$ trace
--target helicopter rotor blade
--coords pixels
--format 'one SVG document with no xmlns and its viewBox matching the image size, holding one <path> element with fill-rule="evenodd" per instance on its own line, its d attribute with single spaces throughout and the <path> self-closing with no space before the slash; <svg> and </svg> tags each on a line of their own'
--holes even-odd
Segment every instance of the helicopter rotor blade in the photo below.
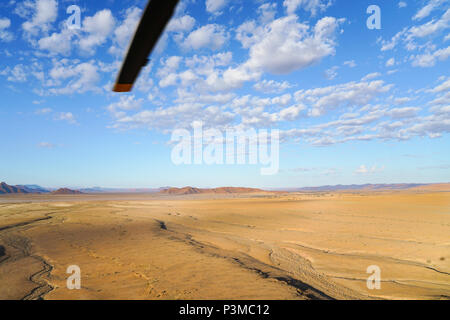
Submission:
<svg viewBox="0 0 450 320">
<path fill-rule="evenodd" d="M 150 0 L 147 5 L 129 48 L 113 89 L 114 92 L 130 92 L 141 71 L 149 62 L 149 56 L 154 48 L 171 18 L 177 5 L 180 0 Z"/>
</svg>

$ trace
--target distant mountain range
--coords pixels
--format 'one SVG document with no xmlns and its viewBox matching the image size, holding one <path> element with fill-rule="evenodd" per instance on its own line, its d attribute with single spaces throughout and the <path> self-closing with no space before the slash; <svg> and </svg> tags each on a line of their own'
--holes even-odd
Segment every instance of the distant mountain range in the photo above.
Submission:
<svg viewBox="0 0 450 320">
<path fill-rule="evenodd" d="M 24 190 L 28 191 L 28 193 L 48 193 L 52 191 L 49 189 L 47 189 L 37 185 L 18 185 L 15 187 L 17 187 Z"/>
<path fill-rule="evenodd" d="M 0 194 L 25 194 L 30 193 L 27 189 L 18 187 L 19 186 L 11 186 L 3 182 L 1 183 L 0 184 Z"/>
<path fill-rule="evenodd" d="M 203 194 L 235 194 L 256 193 L 261 193 L 266 191 L 260 189 L 246 188 L 227 187 L 208 189 L 202 189 L 191 187 L 187 187 L 183 188 L 171 188 L 160 191 L 160 193 L 164 194 L 173 195 L 180 195 Z"/>
<path fill-rule="evenodd" d="M 73 190 L 66 188 L 62 188 L 51 192 L 52 195 L 69 195 L 82 194 L 82 192 L 74 190 Z"/>
<path fill-rule="evenodd" d="M 97 187 L 74 190 L 66 188 L 56 189 L 45 188 L 38 185 L 19 185 L 13 186 L 2 182 L 0 185 L 0 194 L 43 194 L 62 195 L 81 194 L 116 193 L 131 193 L 135 194 L 140 193 L 157 193 L 169 195 L 183 195 L 206 194 L 242 194 L 272 192 L 322 192 L 345 191 L 380 191 L 387 190 L 434 191 L 450 191 L 450 183 L 436 184 L 375 184 L 353 185 L 341 185 L 314 187 L 298 188 L 262 189 L 233 187 L 211 188 L 197 188 L 193 187 L 175 188 L 168 187 L 158 188 L 138 188 L 134 189 L 120 188 L 105 188 Z"/>
</svg>

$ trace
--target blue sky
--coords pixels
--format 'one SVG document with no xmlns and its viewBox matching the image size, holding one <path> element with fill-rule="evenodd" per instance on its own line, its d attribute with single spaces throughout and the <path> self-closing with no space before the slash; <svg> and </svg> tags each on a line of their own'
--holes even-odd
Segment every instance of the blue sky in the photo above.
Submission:
<svg viewBox="0 0 450 320">
<path fill-rule="evenodd" d="M 118 94 L 111 91 L 121 61 L 146 1 L 8 0 L 0 3 L 0 124 L 4 133 L 0 142 L 0 179 L 12 184 L 38 184 L 50 187 L 70 186 L 75 187 L 101 186 L 106 187 L 215 186 L 297 187 L 331 184 L 450 182 L 450 0 L 391 1 L 381 0 L 286 0 L 274 1 L 252 0 L 183 0 L 131 94 Z M 192 121 L 202 121 L 205 127 L 221 130 L 232 128 L 279 129 L 281 133 L 280 172 L 272 176 L 260 176 L 260 166 L 174 165 L 171 160 L 172 147 L 168 142 L 174 129 L 191 128 Z M 66 27 L 67 9 L 71 4 L 81 7 L 81 29 L 71 30 Z M 381 30 L 369 30 L 365 24 L 370 15 L 365 12 L 371 4 L 381 8 Z"/>
</svg>

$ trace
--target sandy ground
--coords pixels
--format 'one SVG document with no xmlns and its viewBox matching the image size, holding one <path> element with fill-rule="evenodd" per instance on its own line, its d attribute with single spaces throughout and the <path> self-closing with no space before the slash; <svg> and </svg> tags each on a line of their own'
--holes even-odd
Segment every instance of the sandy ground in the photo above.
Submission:
<svg viewBox="0 0 450 320">
<path fill-rule="evenodd" d="M 328 299 L 450 299 L 450 193 L 443 192 L 425 193 L 380 193 L 295 194 L 228 197 L 166 197 L 151 195 L 48 196 L 0 196 L 0 299 Z M 69 290 L 66 285 L 67 267 L 77 265 L 81 270 L 81 290 Z M 369 290 L 366 284 L 368 267 L 373 265 L 381 268 L 381 290 Z"/>
</svg>

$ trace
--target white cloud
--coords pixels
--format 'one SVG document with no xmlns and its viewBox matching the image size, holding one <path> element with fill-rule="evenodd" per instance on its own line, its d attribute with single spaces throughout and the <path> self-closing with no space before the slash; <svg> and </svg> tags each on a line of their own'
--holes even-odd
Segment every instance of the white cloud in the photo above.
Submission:
<svg viewBox="0 0 450 320">
<path fill-rule="evenodd" d="M 292 14 L 294 13 L 300 8 L 310 12 L 312 16 L 315 16 L 318 12 L 322 12 L 326 10 L 330 5 L 331 7 L 332 1 L 330 0 L 286 0 L 283 2 L 283 6 L 286 7 L 286 10 L 288 14 Z"/>
<path fill-rule="evenodd" d="M 412 100 L 414 100 L 412 98 L 408 97 L 400 97 L 402 98 L 397 98 L 394 100 L 395 104 L 400 105 L 410 102 Z"/>
<path fill-rule="evenodd" d="M 71 52 L 73 46 L 77 46 L 80 48 L 82 55 L 91 55 L 95 54 L 96 48 L 101 45 L 104 44 L 112 32 L 115 24 L 115 20 L 110 10 L 106 9 L 97 12 L 94 16 L 85 18 L 81 30 L 72 30 L 66 27 L 62 29 L 59 33 L 56 32 L 48 36 L 39 39 L 37 43 L 40 50 L 45 50 L 54 56 L 59 54 L 68 56 Z"/>
<path fill-rule="evenodd" d="M 263 24 L 270 23 L 268 22 L 273 21 L 277 12 L 277 3 L 264 3 L 258 8 L 259 22 Z"/>
<path fill-rule="evenodd" d="M 274 80 L 264 80 L 255 84 L 254 87 L 255 90 L 265 93 L 279 93 L 284 91 L 292 87 L 287 81 L 278 82 Z"/>
<path fill-rule="evenodd" d="M 195 55 L 184 60 L 180 57 L 171 57 L 165 60 L 161 60 L 161 66 L 157 71 L 156 75 L 161 79 L 160 84 L 163 87 L 171 86 L 176 84 L 179 88 L 189 87 L 199 94 L 214 93 L 221 91 L 227 91 L 241 86 L 245 81 L 256 80 L 261 75 L 252 71 L 244 65 L 233 67 L 227 67 L 231 64 L 232 58 L 232 52 L 223 52 L 208 56 L 201 56 Z M 179 71 L 182 60 L 187 69 Z"/>
<path fill-rule="evenodd" d="M 386 113 L 393 118 L 400 119 L 408 118 L 412 118 L 415 117 L 420 110 L 420 108 L 414 107 L 407 107 L 403 108 L 395 108 Z"/>
<path fill-rule="evenodd" d="M 218 67 L 223 67 L 228 66 L 232 63 L 233 53 L 228 51 L 228 52 L 219 53 L 211 55 L 205 56 L 207 55 L 201 56 L 195 55 L 190 58 L 186 58 L 186 64 L 191 70 L 195 70 L 195 73 L 203 75 L 209 75 Z"/>
<path fill-rule="evenodd" d="M 50 36 L 41 38 L 38 42 L 38 46 L 40 50 L 45 50 L 52 54 L 56 54 L 69 55 L 72 49 L 74 33 L 68 29 L 64 29 L 59 33 L 54 33 Z"/>
<path fill-rule="evenodd" d="M 52 109 L 50 108 L 44 108 L 42 109 L 37 110 L 36 109 L 35 114 L 40 115 L 48 114 L 52 112 Z"/>
<path fill-rule="evenodd" d="M 332 86 L 306 90 L 300 90 L 295 93 L 295 97 L 297 101 L 311 106 L 310 113 L 311 116 L 320 116 L 326 113 L 327 109 L 337 108 L 343 106 L 363 106 L 379 95 L 387 92 L 391 89 L 392 85 L 386 85 L 381 79 L 376 81 L 368 82 L 364 81 L 360 82 L 351 82 Z"/>
<path fill-rule="evenodd" d="M 395 58 L 393 58 L 389 59 L 386 63 L 386 66 L 389 67 L 391 67 L 395 65 Z"/>
<path fill-rule="evenodd" d="M 418 38 L 422 38 L 428 36 L 441 30 L 449 29 L 450 25 L 450 9 L 448 9 L 442 16 L 439 20 L 432 20 L 422 25 L 418 26 L 411 27 L 409 30 L 408 39 Z"/>
<path fill-rule="evenodd" d="M 49 73 L 51 78 L 54 82 L 54 86 L 47 91 L 51 94 L 65 94 L 82 93 L 90 91 L 100 91 L 100 89 L 96 86 L 100 79 L 98 67 L 93 61 L 75 64 L 67 59 L 62 59 L 64 60 L 54 62 L 55 64 Z M 62 83 L 67 80 L 69 82 L 62 84 Z"/>
<path fill-rule="evenodd" d="M 192 30 L 196 22 L 196 20 L 192 17 L 188 15 L 185 15 L 180 17 L 174 18 L 172 19 L 166 29 L 167 31 L 172 32 L 188 32 Z"/>
<path fill-rule="evenodd" d="M 130 95 L 132 96 L 121 96 L 119 101 L 111 104 L 107 107 L 107 109 L 115 118 L 119 118 L 125 116 L 125 111 L 137 110 L 140 109 L 143 102 L 143 99 L 136 99 L 134 95 Z"/>
<path fill-rule="evenodd" d="M 71 124 L 77 124 L 77 122 L 74 115 L 70 112 L 61 112 L 55 116 L 54 120 L 59 121 L 65 121 Z"/>
<path fill-rule="evenodd" d="M 398 3 L 398 7 L 400 8 L 404 8 L 407 7 L 407 3 L 403 1 L 401 1 Z"/>
<path fill-rule="evenodd" d="M 27 71 L 25 66 L 21 64 L 14 66 L 14 68 L 9 68 L 9 67 L 2 72 L 2 74 L 6 75 L 10 75 L 6 79 L 11 82 L 23 82 L 27 81 Z"/>
<path fill-rule="evenodd" d="M 94 16 L 90 17 L 86 17 L 83 22 L 83 26 L 82 31 L 86 32 L 87 36 L 80 39 L 79 43 L 80 49 L 84 52 L 88 54 L 94 54 L 97 46 L 104 44 L 107 38 L 113 30 L 115 24 L 115 20 L 110 10 L 106 9 L 97 12 Z"/>
<path fill-rule="evenodd" d="M 346 61 L 345 60 L 344 65 L 349 67 L 352 68 L 356 67 L 357 66 L 354 60 L 349 60 L 351 61 Z"/>
<path fill-rule="evenodd" d="M 377 72 L 373 72 L 375 73 L 371 73 L 362 78 L 362 81 L 365 81 L 380 77 L 381 75 L 381 73 Z"/>
<path fill-rule="evenodd" d="M 447 0 L 429 0 L 429 2 L 423 7 L 419 10 L 413 18 L 413 20 L 420 20 L 430 15 L 433 10 L 434 10 Z"/>
<path fill-rule="evenodd" d="M 170 86 L 175 86 L 178 80 L 178 75 L 173 73 L 171 74 L 169 74 L 160 81 L 159 84 L 160 87 L 163 88 Z"/>
<path fill-rule="evenodd" d="M 29 65 L 19 64 L 11 68 L 9 66 L 2 70 L 0 70 L 0 75 L 6 76 L 8 81 L 13 82 L 26 82 L 32 76 L 38 80 L 38 81 L 43 82 L 44 80 L 44 73 L 42 68 L 42 64 L 35 61 Z"/>
<path fill-rule="evenodd" d="M 357 174 L 364 175 L 368 174 L 372 174 L 384 171 L 385 167 L 381 167 L 375 166 L 369 167 L 365 165 L 361 165 L 355 172 Z"/>
<path fill-rule="evenodd" d="M 335 66 L 331 68 L 326 70 L 325 72 L 325 76 L 328 80 L 332 80 L 336 78 L 338 74 L 337 70 L 340 68 L 337 66 Z"/>
<path fill-rule="evenodd" d="M 206 94 L 197 94 L 199 93 L 190 92 L 184 89 L 178 89 L 178 99 L 175 101 L 178 103 L 191 103 L 210 104 L 221 105 L 225 104 L 229 102 L 235 98 L 235 94 L 231 93 Z"/>
<path fill-rule="evenodd" d="M 201 121 L 206 124 L 211 128 L 221 128 L 230 125 L 234 119 L 235 116 L 216 107 L 209 107 L 203 108 L 201 103 L 182 103 L 174 106 L 142 111 L 133 115 L 124 116 L 116 120 L 112 127 L 118 129 L 129 129 L 142 127 L 162 130 L 167 133 L 171 128 L 189 128 L 194 121 Z"/>
<path fill-rule="evenodd" d="M 434 93 L 449 91 L 450 89 L 450 79 L 447 79 L 441 84 L 432 89 L 431 92 L 436 92 Z"/>
<path fill-rule="evenodd" d="M 1 18 L 0 21 L 0 40 L 5 42 L 9 42 L 10 41 L 14 38 L 12 33 L 6 30 L 7 29 L 11 26 L 11 22 L 10 19 L 6 18 Z"/>
<path fill-rule="evenodd" d="M 427 136 L 431 138 L 437 138 L 441 137 L 445 133 L 450 133 L 450 114 L 447 109 L 447 112 L 435 114 L 421 118 L 418 122 L 411 127 L 407 129 L 405 129 L 405 133 L 410 134 L 421 136 Z"/>
<path fill-rule="evenodd" d="M 218 14 L 220 10 L 224 8 L 228 1 L 226 0 L 206 0 L 206 10 L 210 13 Z"/>
<path fill-rule="evenodd" d="M 443 95 L 438 97 L 429 103 L 432 105 L 450 105 L 450 92 L 447 92 L 447 93 Z"/>
<path fill-rule="evenodd" d="M 210 24 L 203 26 L 190 33 L 183 43 L 183 47 L 186 49 L 192 49 L 196 50 L 207 47 L 216 50 L 223 46 L 229 37 L 224 27 L 216 24 Z"/>
<path fill-rule="evenodd" d="M 124 19 L 120 25 L 118 25 L 114 31 L 114 37 L 113 41 L 114 43 L 109 50 L 111 54 L 119 56 L 123 55 L 130 42 L 139 22 L 141 16 L 142 10 L 136 7 L 132 7 L 128 9 L 127 8 Z"/>
<path fill-rule="evenodd" d="M 404 42 L 407 50 L 410 51 L 420 48 L 415 42 L 416 39 L 419 39 L 432 36 L 443 30 L 450 28 L 450 8 L 438 19 L 433 19 L 430 21 L 421 25 L 415 26 L 409 28 L 407 27 L 399 32 L 389 41 L 382 40 L 380 41 L 382 46 L 381 50 L 385 51 L 394 49 L 400 42 Z"/>
<path fill-rule="evenodd" d="M 268 25 L 261 31 L 256 31 L 253 35 L 253 39 L 244 41 L 243 46 L 253 43 L 249 50 L 250 58 L 246 64 L 253 69 L 267 71 L 276 74 L 287 74 L 297 70 L 305 68 L 335 53 L 335 30 L 342 21 L 331 17 L 327 17 L 320 19 L 311 31 L 307 24 L 298 23 L 296 15 L 292 15 L 274 21 Z"/>
<path fill-rule="evenodd" d="M 51 24 L 56 21 L 58 10 L 58 4 L 56 0 L 35 0 L 31 5 L 33 8 L 34 13 L 31 20 L 24 22 L 22 26 L 25 32 L 32 35 L 37 35 L 39 31 L 47 32 L 51 28 Z"/>
<path fill-rule="evenodd" d="M 284 107 L 286 105 L 291 101 L 291 95 L 286 95 L 277 99 L 263 99 L 256 97 L 246 96 L 238 98 L 233 101 L 233 111 L 241 117 L 241 126 L 264 127 L 272 126 L 276 123 L 280 122 L 293 121 L 299 118 L 301 114 L 307 107 L 300 103 L 288 107 Z M 279 104 L 282 99 L 283 101 L 283 108 L 277 112 L 271 112 L 266 110 L 266 107 L 273 104 Z"/>
<path fill-rule="evenodd" d="M 433 67 L 436 63 L 438 61 L 443 61 L 447 60 L 450 56 L 450 45 L 449 47 L 441 49 L 431 53 L 422 54 L 422 55 L 411 56 L 412 61 L 412 65 L 416 67 Z"/>
<path fill-rule="evenodd" d="M 303 105 L 299 104 L 281 110 L 279 113 L 279 117 L 278 121 L 293 121 L 297 119 L 302 111 L 303 111 L 307 108 Z"/>
</svg>

